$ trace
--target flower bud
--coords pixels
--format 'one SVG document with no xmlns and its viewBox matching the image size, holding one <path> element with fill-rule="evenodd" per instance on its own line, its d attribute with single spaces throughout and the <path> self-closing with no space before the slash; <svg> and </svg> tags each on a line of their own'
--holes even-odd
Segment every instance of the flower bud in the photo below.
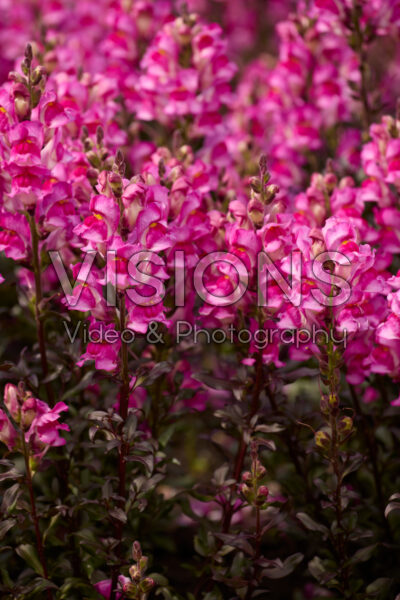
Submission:
<svg viewBox="0 0 400 600">
<path fill-rule="evenodd" d="M 263 199 L 266 204 L 268 204 L 272 202 L 278 193 L 279 192 L 279 188 L 278 186 L 274 184 L 270 184 L 265 187 L 263 195 Z"/>
<path fill-rule="evenodd" d="M 247 484 L 243 483 L 241 484 L 239 484 L 238 489 L 239 493 L 243 495 L 244 498 L 248 499 L 249 493 L 251 492 L 250 488 Z"/>
<path fill-rule="evenodd" d="M 324 431 L 320 430 L 315 433 L 315 442 L 317 447 L 322 449 L 326 449 L 329 447 L 330 443 L 331 440 L 329 435 Z"/>
<path fill-rule="evenodd" d="M 330 172 L 331 173 L 327 173 L 324 177 L 324 182 L 328 192 L 331 193 L 335 188 L 337 184 L 337 177 L 335 174 Z"/>
<path fill-rule="evenodd" d="M 122 181 L 121 177 L 118 173 L 112 172 L 111 172 L 108 179 L 110 185 L 113 192 L 117 198 L 120 198 L 122 194 Z"/>
<path fill-rule="evenodd" d="M 100 164 L 99 158 L 95 152 L 91 151 L 88 151 L 86 155 L 88 160 L 92 166 L 96 168 L 100 168 L 101 165 Z"/>
<path fill-rule="evenodd" d="M 262 154 L 259 160 L 259 167 L 261 174 L 263 174 L 267 172 L 267 158 L 265 154 Z"/>
<path fill-rule="evenodd" d="M 135 581 L 140 581 L 141 577 L 141 572 L 140 568 L 136 565 L 132 565 L 129 570 L 129 574 L 132 580 Z"/>
<path fill-rule="evenodd" d="M 349 433 L 353 428 L 353 419 L 349 416 L 344 416 L 342 417 L 341 417 L 338 423 L 338 428 L 341 433 Z"/>
<path fill-rule="evenodd" d="M 269 493 L 267 486 L 260 486 L 257 491 L 257 495 L 255 501 L 256 505 L 260 507 L 264 505 L 267 501 L 267 500 Z"/>
<path fill-rule="evenodd" d="M 45 68 L 46 73 L 52 73 L 58 65 L 58 58 L 57 54 L 55 50 L 48 50 L 50 51 L 46 52 L 43 58 L 43 61 Z"/>
<path fill-rule="evenodd" d="M 16 443 L 17 433 L 10 421 L 8 417 L 4 411 L 0 409 L 0 441 L 7 445 L 8 449 L 11 450 L 15 447 Z"/>
<path fill-rule="evenodd" d="M 339 406 L 339 400 L 336 394 L 330 394 L 328 398 L 328 400 L 329 406 L 332 411 L 337 410 L 337 409 Z"/>
<path fill-rule="evenodd" d="M 142 572 L 145 572 L 147 568 L 148 564 L 148 557 L 143 555 L 139 562 L 139 567 Z"/>
<path fill-rule="evenodd" d="M 32 62 L 33 56 L 33 52 L 31 43 L 27 43 L 25 48 L 25 52 L 24 55 L 26 60 L 30 63 Z"/>
<path fill-rule="evenodd" d="M 263 485 L 258 488 L 258 494 L 264 496 L 266 498 L 269 494 L 269 490 L 267 486 Z"/>
<path fill-rule="evenodd" d="M 35 398 L 29 393 L 28 393 L 22 405 L 21 412 L 21 424 L 26 430 L 30 426 L 34 419 L 37 415 L 37 402 Z"/>
<path fill-rule="evenodd" d="M 14 97 L 14 102 L 16 114 L 20 121 L 25 119 L 29 115 L 30 109 L 30 102 L 29 98 L 23 95 L 17 94 Z"/>
<path fill-rule="evenodd" d="M 258 194 L 261 194 L 262 188 L 261 180 L 257 177 L 252 177 L 250 180 L 250 185 L 253 191 Z"/>
<path fill-rule="evenodd" d="M 37 66 L 34 70 L 31 76 L 31 81 L 33 85 L 35 85 L 39 84 L 42 79 L 44 74 L 46 73 L 45 69 L 41 66 Z"/>
<path fill-rule="evenodd" d="M 20 419 L 20 410 L 19 397 L 18 390 L 16 386 L 12 384 L 6 384 L 4 392 L 4 403 L 8 410 L 12 418 L 18 423 Z"/>
<path fill-rule="evenodd" d="M 248 471 L 247 471 L 242 474 L 242 481 L 246 483 L 248 483 L 250 482 L 252 478 L 252 474 Z"/>
<path fill-rule="evenodd" d="M 264 220 L 265 208 L 262 202 L 258 198 L 254 197 L 250 201 L 247 209 L 248 215 L 250 219 L 256 227 L 262 227 Z"/>
<path fill-rule="evenodd" d="M 155 584 L 154 580 L 151 578 L 147 578 L 143 580 L 139 586 L 140 591 L 145 593 L 151 591 Z"/>
<path fill-rule="evenodd" d="M 15 71 L 10 71 L 8 75 L 8 79 L 15 82 L 16 83 L 24 85 L 26 85 L 26 78 L 21 75 L 21 74 Z"/>
<path fill-rule="evenodd" d="M 137 587 L 135 583 L 129 582 L 127 582 L 123 584 L 122 588 L 123 592 L 131 598 L 136 598 Z"/>
<path fill-rule="evenodd" d="M 144 10 L 139 12 L 139 13 L 136 19 L 136 26 L 141 36 L 146 37 L 151 33 L 152 21 L 153 23 L 152 14 Z"/>
<path fill-rule="evenodd" d="M 134 561 L 139 562 L 142 557 L 142 552 L 140 543 L 137 541 L 136 540 L 133 544 L 132 552 L 132 556 L 134 560 Z"/>
<path fill-rule="evenodd" d="M 86 175 L 91 184 L 96 184 L 98 180 L 98 174 L 99 176 L 98 170 L 91 167 L 89 167 L 86 172 Z"/>
<path fill-rule="evenodd" d="M 100 147 L 102 146 L 104 138 L 104 132 L 103 128 L 99 125 L 96 130 L 96 144 Z"/>
<path fill-rule="evenodd" d="M 329 398 L 325 395 L 324 394 L 321 398 L 320 403 L 320 410 L 322 414 L 326 416 L 330 414 L 330 409 L 328 399 Z"/>
</svg>

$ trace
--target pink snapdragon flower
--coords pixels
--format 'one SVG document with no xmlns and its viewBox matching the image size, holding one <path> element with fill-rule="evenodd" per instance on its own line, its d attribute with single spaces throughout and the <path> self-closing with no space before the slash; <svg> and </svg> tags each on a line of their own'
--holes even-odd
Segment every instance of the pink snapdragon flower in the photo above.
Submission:
<svg viewBox="0 0 400 600">
<path fill-rule="evenodd" d="M 64 402 L 58 402 L 51 410 L 45 402 L 32 398 L 26 401 L 28 405 L 25 410 L 25 419 L 28 417 L 26 413 L 30 412 L 29 419 L 34 415 L 31 425 L 25 436 L 26 441 L 30 444 L 34 454 L 42 454 L 50 447 L 56 447 L 65 445 L 66 441 L 59 433 L 61 431 L 69 431 L 69 425 L 59 423 L 60 413 L 69 409 Z"/>
<path fill-rule="evenodd" d="M 42 458 L 49 448 L 65 445 L 66 440 L 59 435 L 59 431 L 69 431 L 69 425 L 59 423 L 60 413 L 69 409 L 65 403 L 59 402 L 52 408 L 42 401 L 34 397 L 32 392 L 25 390 L 21 383 L 18 387 L 9 383 L 5 385 L 4 396 L 4 403 L 13 421 L 20 426 L 24 433 L 25 441 L 29 446 L 31 452 L 37 457 Z M 4 411 L 0 411 L 0 439 L 12 450 L 16 444 L 17 432 Z"/>
<path fill-rule="evenodd" d="M 107 580 L 103 580 L 99 582 L 94 585 L 95 589 L 105 598 L 109 600 L 112 588 L 112 583 L 111 578 Z M 129 582 L 130 580 L 129 578 L 119 574 L 118 581 L 120 591 L 117 591 L 116 596 L 116 600 L 120 600 L 122 597 L 122 591 L 123 585 Z"/>
</svg>

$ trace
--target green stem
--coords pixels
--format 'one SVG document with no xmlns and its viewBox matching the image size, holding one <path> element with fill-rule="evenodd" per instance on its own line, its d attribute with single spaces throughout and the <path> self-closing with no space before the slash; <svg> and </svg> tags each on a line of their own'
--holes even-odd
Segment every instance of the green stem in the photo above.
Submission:
<svg viewBox="0 0 400 600">
<path fill-rule="evenodd" d="M 120 364 L 121 383 L 120 388 L 119 409 L 119 413 L 123 421 L 122 426 L 122 431 L 128 415 L 129 393 L 128 347 L 127 343 L 124 340 L 122 334 L 126 327 L 126 311 L 125 294 L 123 291 L 120 296 L 120 312 L 119 327 L 121 335 Z M 119 449 L 118 472 L 119 481 L 118 488 L 120 508 L 123 510 L 125 505 L 126 491 L 126 459 L 128 447 L 123 438 Z M 110 600 L 115 600 L 116 596 L 116 590 L 118 583 L 118 567 L 114 567 L 112 575 L 112 580 Z M 118 541 L 118 545 L 116 551 L 119 556 L 121 553 L 123 526 L 122 522 L 118 521 L 116 527 L 116 536 Z"/>
<path fill-rule="evenodd" d="M 349 384 L 350 391 L 355 411 L 360 420 L 367 446 L 372 468 L 378 502 L 381 514 L 382 521 L 390 542 L 393 541 L 392 533 L 390 528 L 390 524 L 385 516 L 385 502 L 381 474 L 378 463 L 378 449 L 373 426 L 371 427 L 366 416 L 362 410 L 356 391 L 353 385 Z"/>
<path fill-rule="evenodd" d="M 120 388 L 120 394 L 119 413 L 125 424 L 128 415 L 129 393 L 129 382 L 128 359 L 128 344 L 122 339 L 123 335 L 122 334 L 126 326 L 126 311 L 125 296 L 123 292 L 120 299 L 120 320 L 121 342 L 120 358 L 121 366 L 121 378 L 122 382 Z M 126 493 L 125 487 L 126 483 L 126 460 L 125 460 L 127 449 L 126 445 L 124 442 L 121 446 L 120 455 L 120 463 L 119 470 L 120 476 L 119 491 L 119 495 L 124 498 Z"/>
<path fill-rule="evenodd" d="M 44 578 L 49 580 L 41 534 L 40 532 L 38 519 L 32 481 L 32 475 L 29 460 L 29 452 L 25 440 L 24 433 L 22 430 L 21 435 L 22 446 L 24 457 L 26 473 L 26 481 L 29 493 L 30 499 L 32 521 L 34 525 L 36 540 L 36 544 L 40 561 L 42 566 Z M 53 596 L 51 590 L 47 589 L 46 591 L 48 600 L 52 600 Z"/>
<path fill-rule="evenodd" d="M 254 563 L 258 560 L 261 554 L 261 543 L 262 539 L 261 520 L 261 509 L 257 505 L 256 510 L 256 521 L 255 542 L 255 546 Z M 253 580 L 250 582 L 246 592 L 245 600 L 251 600 L 253 593 L 255 589 L 254 581 L 257 581 L 259 573 L 259 566 L 255 564 L 253 571 Z"/>
<path fill-rule="evenodd" d="M 35 222 L 33 215 L 28 214 L 28 219 L 31 233 L 32 253 L 32 259 L 35 283 L 35 318 L 40 355 L 41 359 L 42 373 L 44 380 L 48 375 L 48 365 L 45 340 L 44 327 L 41 312 L 41 303 L 43 298 L 41 276 L 41 265 L 39 249 L 39 238 Z M 50 405 L 54 407 L 54 397 L 52 388 L 50 383 L 46 382 L 45 384 L 47 396 Z"/>
<path fill-rule="evenodd" d="M 360 26 L 361 10 L 356 8 L 354 14 L 353 21 L 356 39 L 356 50 L 359 57 L 360 65 L 361 86 L 360 87 L 360 99 L 363 109 L 363 126 L 366 134 L 368 134 L 370 124 L 372 120 L 371 109 L 369 102 L 368 94 L 367 75 L 366 71 L 367 67 L 367 60 L 366 51 L 364 45 L 363 33 Z"/>
</svg>

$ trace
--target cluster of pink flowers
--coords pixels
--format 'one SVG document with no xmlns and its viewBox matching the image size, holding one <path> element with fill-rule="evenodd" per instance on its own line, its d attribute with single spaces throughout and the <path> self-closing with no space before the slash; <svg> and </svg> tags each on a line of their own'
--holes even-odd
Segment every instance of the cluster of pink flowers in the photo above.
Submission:
<svg viewBox="0 0 400 600">
<path fill-rule="evenodd" d="M 318 371 L 322 390 L 317 400 L 326 424 L 314 432 L 313 441 L 335 484 L 333 493 L 321 486 L 314 495 L 313 463 L 293 464 L 304 485 L 306 503 L 334 512 L 335 527 L 309 526 L 332 544 L 338 572 L 332 572 L 329 557 L 313 567 L 330 586 L 342 577 L 341 595 L 361 592 L 359 584 L 349 588 L 353 534 L 345 513 L 359 495 L 342 481 L 359 466 L 342 448 L 361 422 L 359 444 L 368 445 L 377 498 L 385 514 L 385 453 L 380 450 L 378 419 L 372 428 L 356 401 L 376 402 L 381 382 L 391 382 L 381 405 L 399 407 L 396 387 L 400 382 L 400 177 L 400 0 L 271 0 L 83 0 L 1 1 L 5 17 L 0 27 L 0 217 L 1 289 L 12 295 L 6 273 L 17 286 L 16 320 L 31 327 L 24 343 L 38 342 L 19 360 L 1 366 L 0 377 L 6 382 L 0 418 L 0 438 L 6 454 L 23 453 L 44 581 L 48 576 L 38 520 L 53 512 L 36 513 L 31 473 L 50 449 L 65 445 L 82 453 L 62 484 L 73 493 L 57 510 L 78 523 L 80 508 L 72 481 L 84 459 L 104 450 L 111 455 L 80 481 L 84 511 L 88 502 L 99 522 L 105 513 L 114 537 L 108 538 L 95 526 L 102 552 L 85 569 L 85 578 L 105 599 L 144 598 L 165 578 L 147 574 L 147 559 L 135 541 L 129 575 L 124 556 L 124 530 L 142 529 L 132 512 L 147 509 L 150 526 L 153 490 L 157 522 L 172 512 L 157 511 L 163 495 L 176 495 L 167 470 L 173 459 L 167 442 L 190 412 L 203 412 L 203 425 L 220 422 L 207 436 L 235 460 L 216 469 L 211 483 L 216 491 L 179 505 L 178 525 L 194 524 L 198 515 L 222 525 L 214 541 L 210 535 L 203 553 L 201 528 L 195 544 L 215 582 L 225 584 L 237 565 L 233 550 L 242 552 L 234 591 L 250 599 L 257 581 L 289 566 L 260 557 L 265 530 L 260 513 L 284 501 L 285 485 L 262 465 L 263 451 L 277 449 L 264 435 L 284 433 L 279 440 L 292 459 L 304 438 L 292 435 L 297 425 L 284 398 L 286 381 Z M 256 513 L 255 534 L 231 537 L 231 526 L 244 525 Z M 53 398 L 62 388 L 61 399 L 77 397 L 67 425 L 61 421 L 68 405 Z M 98 484 L 114 455 L 119 467 Z M 196 597 L 210 586 L 201 574 Z M 72 532 L 68 555 L 82 540 Z M 305 403 L 308 409 L 316 400 L 312 390 Z M 350 395 L 357 415 L 348 416 L 349 404 Z M 232 560 L 232 570 L 223 574 L 225 560 Z M 79 570 L 71 561 L 71 581 Z"/>
<path fill-rule="evenodd" d="M 7 445 L 9 451 L 21 450 L 21 442 L 15 425 L 21 429 L 26 443 L 29 447 L 30 453 L 37 459 L 42 458 L 50 447 L 56 447 L 64 445 L 66 441 L 58 432 L 63 431 L 69 431 L 68 425 L 59 422 L 60 413 L 69 409 L 65 403 L 59 402 L 51 409 L 46 403 L 34 397 L 32 393 L 20 386 L 18 387 L 12 384 L 6 384 L 4 394 L 4 403 L 8 413 L 0 408 L 0 441 Z"/>
<path fill-rule="evenodd" d="M 36 294 L 33 278 L 25 268 L 33 255 L 32 219 L 36 227 L 40 252 L 58 251 L 77 284 L 57 309 L 90 312 L 90 329 L 101 323 L 112 333 L 119 316 L 103 295 L 110 264 L 118 294 L 126 293 L 126 327 L 143 336 L 155 320 L 173 335 L 177 319 L 212 327 L 239 326 L 245 316 L 250 330 L 320 326 L 349 335 L 344 353 L 350 383 L 363 384 L 371 373 L 384 373 L 399 379 L 399 280 L 391 274 L 392 256 L 400 247 L 395 190 L 400 186 L 399 122 L 388 116 L 369 127 L 374 99 L 364 88 L 362 59 L 372 38 L 377 44 L 399 36 L 399 10 L 395 2 L 379 2 L 378 10 L 348 2 L 313 2 L 310 9 L 278 24 L 279 58 L 274 66 L 267 56 L 243 68 L 236 91 L 232 82 L 237 73 L 220 26 L 206 23 L 185 10 L 177 17 L 170 3 L 133 2 L 104 2 L 101 10 L 90 2 L 81 3 L 74 19 L 64 26 L 62 4 L 42 7 L 48 29 L 46 41 L 37 39 L 21 71 L 20 64 L 0 89 L 0 163 L 1 169 L 0 250 L 22 265 L 18 282 L 32 297 Z M 269 287 L 269 306 L 256 310 L 257 255 L 263 250 L 286 277 L 290 271 L 290 255 L 299 250 L 303 257 L 302 303 L 296 307 L 273 281 Z M 213 252 L 228 252 L 244 263 L 249 275 L 249 289 L 235 305 L 226 306 L 214 299 L 234 292 L 237 283 L 233 267 L 219 261 L 204 273 L 206 295 L 199 304 L 192 281 L 198 260 Z M 93 359 L 97 368 L 112 372 L 119 366 L 120 339 L 87 344 L 77 365 Z M 185 252 L 185 306 L 170 308 L 176 251 Z M 352 287 L 348 300 L 328 310 L 316 295 L 329 296 L 332 283 L 341 277 Z M 326 251 L 346 256 L 348 262 L 336 262 L 321 286 L 322 263 L 317 278 L 314 259 Z M 148 262 L 141 278 L 132 280 L 128 267 L 130 257 L 149 250 L 161 260 Z M 274 339 L 262 352 L 263 362 L 281 366 L 281 343 Z M 305 360 L 322 352 L 316 343 L 289 349 L 292 359 Z M 42 276 L 46 293 L 60 285 L 52 267 L 45 261 Z M 142 302 L 153 291 L 148 284 L 150 274 L 160 281 L 160 301 Z M 83 253 L 98 253 L 88 278 L 83 276 Z M 258 349 L 250 342 L 243 364 L 252 365 Z M 261 152 L 268 156 L 268 170 L 263 159 L 259 177 L 253 177 Z M 317 154 L 333 154 L 329 165 L 319 164 Z M 185 379 L 193 383 L 189 360 L 185 360 Z M 82 20 L 86 31 L 82 45 L 77 42 Z M 361 25 L 355 31 L 354 10 Z M 394 105 L 394 91 L 387 101 Z"/>
</svg>

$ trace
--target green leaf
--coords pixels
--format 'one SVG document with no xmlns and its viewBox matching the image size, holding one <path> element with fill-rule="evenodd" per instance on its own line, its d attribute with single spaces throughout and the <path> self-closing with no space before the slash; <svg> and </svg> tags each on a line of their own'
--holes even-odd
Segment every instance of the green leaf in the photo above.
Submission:
<svg viewBox="0 0 400 600">
<path fill-rule="evenodd" d="M 301 512 L 299 512 L 296 516 L 307 529 L 313 531 L 318 531 L 326 535 L 328 535 L 329 531 L 327 527 L 325 525 L 317 523 L 317 522 L 313 520 L 310 516 L 305 513 Z"/>
<path fill-rule="evenodd" d="M 270 579 L 279 579 L 285 577 L 293 572 L 296 567 L 303 559 L 304 554 L 297 553 L 287 558 L 283 563 L 277 559 L 277 566 L 270 568 L 263 569 L 262 574 L 266 577 Z"/>
<path fill-rule="evenodd" d="M 385 511 L 385 517 L 387 518 L 390 513 L 395 510 L 400 510 L 400 494 L 397 493 L 392 495 L 389 499 L 389 503 L 386 508 Z"/>
<path fill-rule="evenodd" d="M 69 390 L 65 392 L 61 398 L 62 401 L 65 401 L 67 399 L 83 390 L 89 386 L 93 377 L 94 373 L 93 371 L 90 371 L 85 374 L 80 382 L 75 386 Z"/>
<path fill-rule="evenodd" d="M 145 575 L 153 579 L 154 581 L 157 585 L 166 586 L 168 585 L 168 581 L 167 578 L 162 575 L 158 573 L 150 573 L 149 575 Z"/>
<path fill-rule="evenodd" d="M 334 580 L 335 574 L 328 571 L 324 563 L 319 556 L 315 556 L 308 564 L 308 568 L 312 576 L 320 583 L 326 584 L 328 582 Z"/>
<path fill-rule="evenodd" d="M 127 523 L 127 517 L 124 511 L 120 508 L 115 507 L 109 511 L 109 515 L 113 518 L 123 523 Z"/>
<path fill-rule="evenodd" d="M 5 520 L 0 523 L 0 539 L 2 539 L 6 534 L 15 524 L 16 523 L 16 519 L 14 519 L 10 518 Z"/>
<path fill-rule="evenodd" d="M 52 531 L 55 525 L 59 519 L 60 517 L 60 513 L 54 514 L 50 521 L 49 525 L 44 532 L 43 537 L 43 545 L 44 545 L 48 536 Z"/>
<path fill-rule="evenodd" d="M 388 591 L 392 581 L 390 578 L 379 578 L 369 585 L 366 589 L 367 594 L 373 596 L 379 595 L 383 593 Z"/>
<path fill-rule="evenodd" d="M 1 509 L 4 512 L 11 512 L 15 506 L 16 502 L 17 502 L 18 498 L 22 492 L 20 488 L 20 484 L 16 483 L 7 489 L 4 494 Z"/>
<path fill-rule="evenodd" d="M 361 562 L 365 562 L 371 558 L 378 544 L 374 544 L 360 549 L 356 552 L 348 562 L 349 565 L 354 564 L 360 563 Z"/>
<path fill-rule="evenodd" d="M 261 424 L 256 426 L 255 431 L 265 433 L 278 433 L 284 430 L 285 428 L 281 425 L 277 423 L 274 423 L 270 425 L 265 424 Z"/>
<path fill-rule="evenodd" d="M 16 550 L 17 554 L 37 573 L 43 577 L 44 577 L 43 567 L 42 566 L 38 556 L 36 550 L 32 545 L 28 544 L 21 544 Z"/>
</svg>

